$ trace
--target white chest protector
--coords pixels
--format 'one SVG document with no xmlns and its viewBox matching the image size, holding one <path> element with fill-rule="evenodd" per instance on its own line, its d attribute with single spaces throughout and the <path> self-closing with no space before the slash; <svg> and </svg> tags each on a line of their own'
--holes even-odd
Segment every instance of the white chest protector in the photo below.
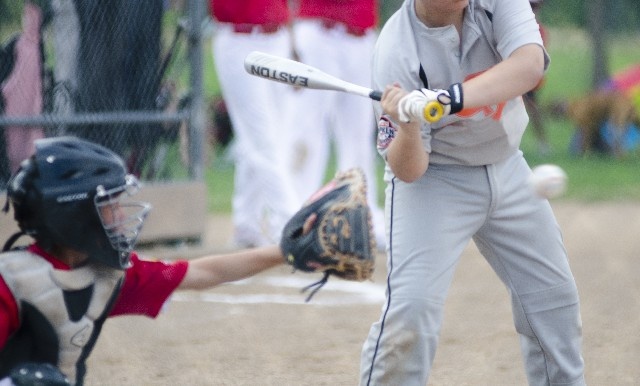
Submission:
<svg viewBox="0 0 640 386">
<path fill-rule="evenodd" d="M 0 274 L 12 293 L 18 306 L 21 326 L 19 331 L 10 338 L 0 355 L 0 359 L 14 361 L 43 361 L 52 362 L 74 383 L 81 383 L 85 372 L 84 362 L 93 346 L 103 322 L 106 318 L 119 290 L 124 272 L 100 266 L 90 265 L 69 271 L 53 269 L 50 263 L 38 255 L 25 251 L 11 251 L 0 256 Z M 16 353 L 6 358 L 4 354 L 11 350 Z M 30 342 L 31 349 L 25 349 L 25 342 Z"/>
</svg>

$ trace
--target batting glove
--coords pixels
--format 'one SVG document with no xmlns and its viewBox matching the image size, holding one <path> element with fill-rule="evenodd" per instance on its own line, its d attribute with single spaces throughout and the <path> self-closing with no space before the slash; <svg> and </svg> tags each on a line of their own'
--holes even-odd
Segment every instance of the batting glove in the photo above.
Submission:
<svg viewBox="0 0 640 386">
<path fill-rule="evenodd" d="M 432 123 L 436 122 L 444 116 L 457 113 L 463 109 L 463 99 L 462 86 L 459 82 L 450 86 L 448 90 L 436 89 L 425 89 L 415 90 L 403 97 L 399 102 L 398 108 L 399 118 L 402 122 L 406 123 L 418 120 L 423 122 Z"/>
</svg>

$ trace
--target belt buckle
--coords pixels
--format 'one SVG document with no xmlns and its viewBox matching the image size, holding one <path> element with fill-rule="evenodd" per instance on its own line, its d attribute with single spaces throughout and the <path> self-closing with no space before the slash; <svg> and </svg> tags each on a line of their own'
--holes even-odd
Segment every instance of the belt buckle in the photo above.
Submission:
<svg viewBox="0 0 640 386">
<path fill-rule="evenodd" d="M 242 34 L 250 34 L 255 32 L 260 33 L 267 34 L 271 34 L 276 32 L 280 29 L 280 25 L 275 23 L 261 24 L 247 24 L 241 23 L 243 24 L 234 24 L 233 27 L 234 32 Z"/>
<path fill-rule="evenodd" d="M 331 30 L 332 29 L 336 28 L 339 24 L 337 21 L 329 19 L 322 19 L 322 24 L 323 28 Z"/>
<path fill-rule="evenodd" d="M 366 28 L 350 26 L 347 26 L 346 30 L 348 34 L 358 37 L 364 36 L 366 33 Z"/>
<path fill-rule="evenodd" d="M 342 29 L 349 35 L 360 37 L 365 35 L 367 30 L 366 28 L 352 26 L 340 21 L 329 19 L 322 19 L 322 27 L 328 30 L 332 30 L 340 27 Z"/>
<path fill-rule="evenodd" d="M 268 23 L 270 24 L 266 24 L 260 25 L 258 26 L 260 31 L 266 34 L 270 34 L 275 33 L 279 30 L 281 25 L 273 23 Z"/>
</svg>

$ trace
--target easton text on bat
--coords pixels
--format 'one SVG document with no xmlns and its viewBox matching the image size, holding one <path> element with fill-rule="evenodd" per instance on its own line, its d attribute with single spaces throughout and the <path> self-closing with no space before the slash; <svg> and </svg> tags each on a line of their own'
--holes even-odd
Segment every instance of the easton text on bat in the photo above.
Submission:
<svg viewBox="0 0 640 386">
<path fill-rule="evenodd" d="M 296 86 L 307 87 L 309 78 L 297 75 L 293 75 L 286 72 L 276 70 L 265 67 L 251 65 L 251 74 L 281 82 L 287 83 Z"/>
</svg>

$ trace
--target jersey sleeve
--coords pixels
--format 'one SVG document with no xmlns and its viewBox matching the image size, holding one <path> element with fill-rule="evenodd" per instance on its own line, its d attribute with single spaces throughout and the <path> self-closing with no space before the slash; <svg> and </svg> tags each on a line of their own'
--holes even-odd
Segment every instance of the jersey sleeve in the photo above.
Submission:
<svg viewBox="0 0 640 386">
<path fill-rule="evenodd" d="M 496 4 L 493 17 L 493 29 L 497 45 L 497 50 L 503 58 L 507 58 L 517 49 L 527 44 L 538 44 L 543 48 L 545 57 L 545 71 L 550 63 L 541 34 L 540 27 L 530 6 L 527 1 L 499 0 L 495 0 Z"/>
<path fill-rule="evenodd" d="M 19 327 L 19 311 L 15 300 L 12 294 L 3 279 L 0 276 L 0 350 L 3 348 L 9 338 Z"/>
<path fill-rule="evenodd" d="M 164 261 L 142 259 L 133 253 L 131 261 L 132 265 L 126 272 L 124 282 L 118 298 L 110 316 L 115 316 L 129 314 L 145 315 L 154 318 L 158 315 L 163 305 L 182 281 L 187 271 L 188 261 L 162 262 Z"/>
</svg>

